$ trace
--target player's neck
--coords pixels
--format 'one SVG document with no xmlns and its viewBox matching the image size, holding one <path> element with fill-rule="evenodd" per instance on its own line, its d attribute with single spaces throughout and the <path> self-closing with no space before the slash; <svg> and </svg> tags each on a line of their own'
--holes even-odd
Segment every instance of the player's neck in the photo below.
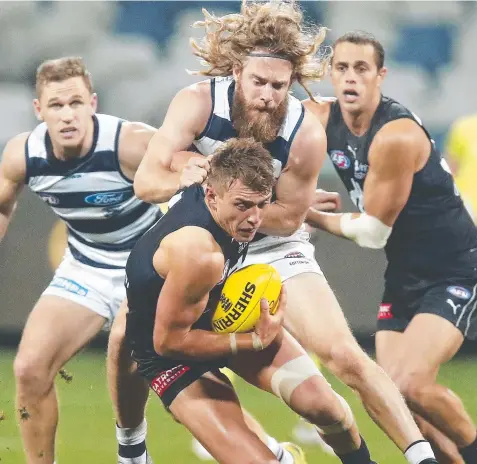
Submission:
<svg viewBox="0 0 477 464">
<path fill-rule="evenodd" d="M 378 94 L 373 100 L 369 106 L 358 111 L 354 112 L 342 112 L 343 119 L 349 130 L 356 136 L 361 136 L 365 134 L 368 130 L 371 124 L 372 119 L 380 103 L 381 99 L 381 94 Z"/>
<path fill-rule="evenodd" d="M 94 122 L 92 118 L 89 124 L 84 137 L 78 145 L 69 147 L 65 147 L 58 144 L 52 139 L 51 140 L 52 147 L 54 156 L 59 160 L 66 161 L 82 157 L 88 154 L 91 149 L 93 143 L 94 135 Z"/>
</svg>

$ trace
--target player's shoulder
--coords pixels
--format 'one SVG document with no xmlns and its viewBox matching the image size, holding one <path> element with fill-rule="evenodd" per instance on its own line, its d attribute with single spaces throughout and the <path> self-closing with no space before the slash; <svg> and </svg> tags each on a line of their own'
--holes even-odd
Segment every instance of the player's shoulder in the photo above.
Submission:
<svg viewBox="0 0 477 464">
<path fill-rule="evenodd" d="M 33 132 L 29 131 L 20 133 L 9 139 L 4 148 L 3 153 L 3 159 L 6 159 L 14 157 L 24 157 L 26 143 L 29 136 Z"/>
<path fill-rule="evenodd" d="M 210 100 L 212 88 L 212 83 L 216 80 L 206 79 L 189 85 L 183 88 L 177 92 L 176 96 L 186 99 L 190 98 L 194 100 Z"/>
<path fill-rule="evenodd" d="M 210 231 L 205 228 L 192 225 L 188 225 L 173 232 L 166 237 L 161 244 L 162 249 L 171 252 L 177 262 L 193 264 L 197 269 L 207 269 L 211 270 L 219 268 L 223 268 L 224 258 L 221 248 Z"/>
<path fill-rule="evenodd" d="M 22 132 L 11 138 L 7 143 L 4 148 L 1 160 L 2 169 L 5 174 L 6 175 L 13 180 L 18 181 L 24 180 L 26 173 L 26 166 L 25 149 L 28 138 L 32 132 Z"/>
<path fill-rule="evenodd" d="M 315 116 L 321 123 L 323 127 L 326 127 L 330 112 L 332 104 L 336 101 L 336 97 L 330 97 L 314 96 L 312 100 L 311 98 L 305 100 L 302 102 L 306 110 Z"/>
</svg>

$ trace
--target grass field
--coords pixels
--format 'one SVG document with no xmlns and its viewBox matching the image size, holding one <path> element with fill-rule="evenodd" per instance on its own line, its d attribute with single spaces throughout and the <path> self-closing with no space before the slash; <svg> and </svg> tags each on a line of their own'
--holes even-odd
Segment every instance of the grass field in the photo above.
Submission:
<svg viewBox="0 0 477 464">
<path fill-rule="evenodd" d="M 67 371 L 73 375 L 73 380 L 67 384 L 62 378 L 57 381 L 60 398 L 60 423 L 58 435 L 58 464 L 115 464 L 116 443 L 114 433 L 114 421 L 106 388 L 104 354 L 100 351 L 87 351 L 78 356 L 68 364 Z M 148 408 L 149 431 L 147 444 L 156 464 L 200 463 L 190 450 L 190 436 L 183 427 L 175 423 L 162 409 L 159 399 L 151 395 Z M 14 401 L 14 384 L 11 371 L 14 351 L 2 349 L 0 356 L 0 410 L 5 418 L 0 421 L 0 464 L 19 464 L 24 462 L 22 447 L 15 420 Z M 242 402 L 264 425 L 269 433 L 282 441 L 291 439 L 290 431 L 297 419 L 284 405 L 269 395 L 258 391 L 239 381 L 237 387 Z M 354 395 L 345 387 L 331 378 L 331 382 L 338 392 L 348 399 L 356 415 L 362 434 L 366 439 L 375 460 L 381 464 L 404 464 L 405 460 L 394 446 L 370 420 Z M 474 359 L 468 357 L 459 359 L 444 367 L 441 374 L 442 382 L 456 391 L 465 401 L 473 418 L 477 418 L 477 364 Z M 319 449 L 307 447 L 308 463 L 332 464 L 340 461 L 323 453 Z"/>
</svg>

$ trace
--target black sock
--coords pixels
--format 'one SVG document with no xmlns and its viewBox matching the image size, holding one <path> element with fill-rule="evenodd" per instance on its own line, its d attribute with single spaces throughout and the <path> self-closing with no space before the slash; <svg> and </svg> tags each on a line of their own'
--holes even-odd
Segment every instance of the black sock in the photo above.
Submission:
<svg viewBox="0 0 477 464">
<path fill-rule="evenodd" d="M 363 438 L 361 436 L 361 443 L 360 448 L 349 453 L 342 455 L 338 455 L 339 459 L 341 460 L 343 464 L 370 464 L 371 462 L 370 454 L 366 444 Z"/>
<path fill-rule="evenodd" d="M 138 458 L 142 456 L 146 453 L 146 445 L 145 440 L 139 443 L 134 445 L 118 445 L 118 455 L 123 458 L 128 458 L 132 459 L 134 458 Z"/>
<path fill-rule="evenodd" d="M 471 444 L 463 448 L 460 448 L 459 451 L 466 464 L 473 464 L 477 463 L 477 437 Z"/>
</svg>

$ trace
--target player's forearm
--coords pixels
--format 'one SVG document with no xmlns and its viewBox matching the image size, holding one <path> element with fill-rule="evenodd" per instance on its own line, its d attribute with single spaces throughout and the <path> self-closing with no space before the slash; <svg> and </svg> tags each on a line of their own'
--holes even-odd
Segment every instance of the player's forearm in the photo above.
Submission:
<svg viewBox="0 0 477 464">
<path fill-rule="evenodd" d="M 282 206 L 278 203 L 272 203 L 264 209 L 263 219 L 260 227 L 259 232 L 267 235 L 284 237 L 289 236 L 296 232 L 303 223 L 305 216 L 299 212 L 291 212 L 287 210 L 287 208 Z"/>
<path fill-rule="evenodd" d="M 144 202 L 157 204 L 169 201 L 177 192 L 180 188 L 180 179 L 181 173 L 168 171 L 162 168 L 161 170 L 156 172 L 138 173 L 135 175 L 134 186 L 135 195 Z"/>
<path fill-rule="evenodd" d="M 341 214 L 321 212 L 311 208 L 307 216 L 306 222 L 312 226 L 329 232 L 335 235 L 343 237 L 353 241 L 362 247 L 374 249 L 381 249 L 385 247 L 388 239 L 392 231 L 392 227 L 388 226 L 377 218 L 364 213 L 345 213 Z"/>
<path fill-rule="evenodd" d="M 237 334 L 220 334 L 209 331 L 197 329 L 193 329 L 182 336 L 178 334 L 167 337 L 161 337 L 162 340 L 155 340 L 154 345 L 156 352 L 160 355 L 176 359 L 180 359 L 200 361 L 212 360 L 227 357 L 240 352 L 254 350 L 254 341 L 251 333 Z"/>
<path fill-rule="evenodd" d="M 346 238 L 343 233 L 341 226 L 341 218 L 343 215 L 339 213 L 331 213 L 319 211 L 313 208 L 309 208 L 306 218 L 306 222 L 311 226 L 328 232 L 338 236 Z"/>
</svg>

